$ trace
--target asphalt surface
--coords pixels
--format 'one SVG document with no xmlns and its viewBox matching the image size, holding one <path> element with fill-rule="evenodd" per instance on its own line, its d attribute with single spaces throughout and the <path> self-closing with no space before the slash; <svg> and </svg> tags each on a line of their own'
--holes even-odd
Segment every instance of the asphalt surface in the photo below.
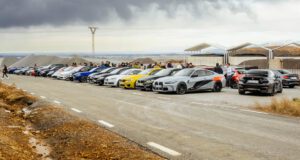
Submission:
<svg viewBox="0 0 300 160">
<path fill-rule="evenodd" d="M 266 103 L 270 102 L 272 98 L 268 96 L 260 96 L 250 95 L 240 96 L 235 89 L 225 89 L 220 93 L 205 92 L 201 93 L 193 93 L 184 95 L 166 94 L 158 94 L 151 92 L 146 92 L 101 86 L 41 78 L 37 78 L 24 76 L 12 76 L 11 74 L 10 79 L 2 81 L 9 84 L 15 83 L 17 87 L 48 101 L 55 103 L 79 116 L 86 117 L 113 131 L 134 141 L 170 159 L 209 159 L 227 160 L 231 159 L 242 160 L 246 159 L 253 160 L 259 159 L 280 160 L 284 159 L 291 160 L 300 160 L 300 119 L 289 117 L 263 113 L 250 109 L 255 102 Z M 284 89 L 283 94 L 276 95 L 275 98 L 280 97 L 292 98 L 300 96 L 300 88 L 293 89 Z"/>
</svg>

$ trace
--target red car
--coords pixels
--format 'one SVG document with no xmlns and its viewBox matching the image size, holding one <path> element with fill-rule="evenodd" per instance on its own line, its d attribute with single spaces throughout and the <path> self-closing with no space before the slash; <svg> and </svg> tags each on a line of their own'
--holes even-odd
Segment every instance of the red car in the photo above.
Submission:
<svg viewBox="0 0 300 160">
<path fill-rule="evenodd" d="M 234 89 L 237 89 L 238 87 L 239 80 L 245 76 L 245 70 L 235 69 L 234 73 L 235 72 L 231 79 L 230 87 Z"/>
</svg>

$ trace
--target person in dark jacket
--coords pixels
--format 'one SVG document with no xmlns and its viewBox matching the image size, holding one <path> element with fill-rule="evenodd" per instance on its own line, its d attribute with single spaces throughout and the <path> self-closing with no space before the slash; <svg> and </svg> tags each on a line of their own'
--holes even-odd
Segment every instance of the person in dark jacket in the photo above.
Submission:
<svg viewBox="0 0 300 160">
<path fill-rule="evenodd" d="M 8 78 L 8 74 L 7 76 L 8 70 L 6 65 L 5 64 L 2 72 L 3 72 L 2 80 L 5 76 Z"/>
<path fill-rule="evenodd" d="M 214 69 L 214 73 L 215 72 L 219 74 L 223 74 L 223 70 L 219 64 L 220 63 L 216 63 L 216 65 Z"/>
</svg>

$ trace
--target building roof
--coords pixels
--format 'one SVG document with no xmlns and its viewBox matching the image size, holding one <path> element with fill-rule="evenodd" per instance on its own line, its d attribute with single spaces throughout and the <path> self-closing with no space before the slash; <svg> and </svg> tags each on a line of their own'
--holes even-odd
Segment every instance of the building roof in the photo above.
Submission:
<svg viewBox="0 0 300 160">
<path fill-rule="evenodd" d="M 211 45 L 206 43 L 203 43 L 199 44 L 190 48 L 183 50 L 186 51 L 199 51 L 206 48 L 211 46 Z"/>
</svg>

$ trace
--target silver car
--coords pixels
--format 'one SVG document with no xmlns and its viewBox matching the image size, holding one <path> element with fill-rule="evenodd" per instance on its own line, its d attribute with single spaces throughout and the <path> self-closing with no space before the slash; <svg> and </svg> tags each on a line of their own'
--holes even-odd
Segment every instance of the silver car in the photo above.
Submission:
<svg viewBox="0 0 300 160">
<path fill-rule="evenodd" d="M 220 92 L 221 91 L 224 86 L 225 88 L 226 81 L 224 75 L 219 74 L 212 71 L 207 70 L 198 68 L 188 68 L 182 70 L 178 72 L 172 76 L 161 78 L 158 79 L 153 82 L 153 91 L 160 92 L 175 92 L 178 94 L 184 94 L 187 92 L 198 91 L 211 90 L 216 92 Z"/>
</svg>

